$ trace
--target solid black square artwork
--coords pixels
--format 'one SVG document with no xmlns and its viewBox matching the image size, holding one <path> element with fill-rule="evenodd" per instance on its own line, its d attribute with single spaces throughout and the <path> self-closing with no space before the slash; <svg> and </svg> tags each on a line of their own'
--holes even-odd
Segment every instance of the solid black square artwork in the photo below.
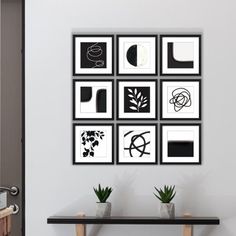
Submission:
<svg viewBox="0 0 236 236">
<path fill-rule="evenodd" d="M 150 87 L 124 87 L 124 111 L 127 112 L 135 113 L 142 112 L 150 112 Z"/>
<path fill-rule="evenodd" d="M 81 68 L 106 68 L 107 62 L 106 53 L 107 55 L 107 43 L 103 42 L 81 42 L 81 56 L 80 54 L 81 60 L 80 59 L 81 64 Z"/>
<path fill-rule="evenodd" d="M 193 141 L 168 141 L 168 157 L 193 157 L 194 153 L 194 145 Z"/>
</svg>

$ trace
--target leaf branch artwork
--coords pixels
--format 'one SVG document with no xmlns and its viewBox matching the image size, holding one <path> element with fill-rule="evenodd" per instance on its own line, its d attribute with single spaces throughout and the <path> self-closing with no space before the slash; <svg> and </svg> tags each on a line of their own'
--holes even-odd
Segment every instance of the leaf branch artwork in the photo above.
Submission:
<svg viewBox="0 0 236 236">
<path fill-rule="evenodd" d="M 128 94 L 129 98 L 129 102 L 132 104 L 129 106 L 130 109 L 135 111 L 140 112 L 142 111 L 142 108 L 144 108 L 148 105 L 148 101 L 147 97 L 143 95 L 141 91 L 138 92 L 137 88 L 136 88 L 132 90 L 133 89 L 128 88 L 129 93 Z"/>
<path fill-rule="evenodd" d="M 99 144 L 103 139 L 105 135 L 103 131 L 83 131 L 81 134 L 81 142 L 84 147 L 83 156 L 84 157 L 94 157 L 95 151 L 96 146 L 99 146 Z"/>
</svg>

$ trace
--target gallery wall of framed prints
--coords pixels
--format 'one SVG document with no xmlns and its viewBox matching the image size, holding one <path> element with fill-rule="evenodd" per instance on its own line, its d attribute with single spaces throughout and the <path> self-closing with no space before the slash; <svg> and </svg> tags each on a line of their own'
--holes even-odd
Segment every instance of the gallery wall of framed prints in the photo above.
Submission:
<svg viewBox="0 0 236 236">
<path fill-rule="evenodd" d="M 73 164 L 78 165 L 86 164 L 119 165 L 198 165 L 202 163 L 201 153 L 202 137 L 202 39 L 202 33 L 163 33 L 159 32 L 143 33 L 81 33 L 73 34 L 72 39 L 73 44 L 72 53 L 72 89 L 73 119 L 72 123 L 73 131 Z"/>
</svg>

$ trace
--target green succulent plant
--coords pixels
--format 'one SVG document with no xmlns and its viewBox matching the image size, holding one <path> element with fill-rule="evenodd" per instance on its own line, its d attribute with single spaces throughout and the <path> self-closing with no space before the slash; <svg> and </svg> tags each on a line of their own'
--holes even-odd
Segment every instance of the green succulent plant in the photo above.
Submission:
<svg viewBox="0 0 236 236">
<path fill-rule="evenodd" d="M 158 193 L 154 193 L 155 196 L 163 203 L 170 203 L 175 196 L 176 195 L 175 186 L 169 186 L 165 185 L 163 189 L 158 189 L 155 187 L 154 187 L 157 192 Z"/>
<path fill-rule="evenodd" d="M 99 183 L 98 188 L 93 188 L 96 195 L 101 203 L 105 203 L 107 199 L 108 199 L 110 195 L 113 190 L 111 187 L 108 187 L 102 188 L 100 184 Z"/>
</svg>

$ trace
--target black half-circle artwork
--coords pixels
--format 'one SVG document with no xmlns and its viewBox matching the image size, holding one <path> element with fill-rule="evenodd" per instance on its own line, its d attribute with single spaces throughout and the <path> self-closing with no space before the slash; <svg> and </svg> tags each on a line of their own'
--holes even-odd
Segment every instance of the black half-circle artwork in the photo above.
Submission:
<svg viewBox="0 0 236 236">
<path fill-rule="evenodd" d="M 126 56 L 129 63 L 134 66 L 137 67 L 137 45 L 132 45 L 127 51 L 127 52 Z"/>
</svg>

